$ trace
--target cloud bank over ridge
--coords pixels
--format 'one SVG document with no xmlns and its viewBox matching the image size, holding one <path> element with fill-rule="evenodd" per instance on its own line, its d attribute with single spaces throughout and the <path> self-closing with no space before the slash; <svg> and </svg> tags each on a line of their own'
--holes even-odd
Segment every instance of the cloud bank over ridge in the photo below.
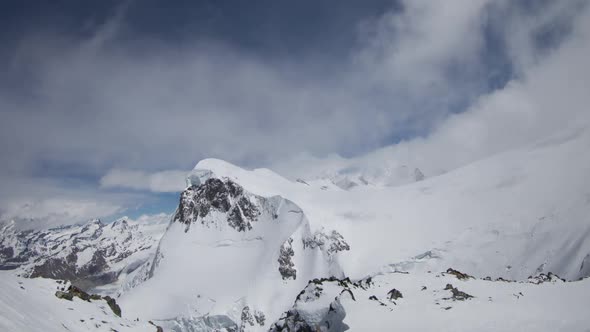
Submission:
<svg viewBox="0 0 590 332">
<path fill-rule="evenodd" d="M 15 193 L 28 192 L 41 177 L 67 201 L 77 202 L 77 191 L 62 180 L 75 173 L 96 183 L 85 187 L 88 196 L 104 202 L 104 192 L 118 188 L 173 193 L 183 182 L 179 175 L 201 158 L 216 157 L 248 167 L 275 165 L 287 175 L 297 172 L 290 161 L 293 156 L 323 158 L 333 153 L 354 157 L 386 146 L 392 158 L 412 158 L 432 175 L 545 136 L 563 128 L 588 122 L 589 95 L 590 15 L 586 1 L 534 2 L 523 1 L 459 0 L 442 3 L 427 1 L 402 1 L 388 12 L 356 22 L 357 34 L 350 52 L 342 52 L 332 64 L 326 57 L 310 58 L 263 56 L 216 40 L 198 40 L 173 44 L 160 40 L 128 38 L 126 20 L 134 5 L 123 7 L 85 38 L 43 31 L 26 32 L 9 50 L 3 50 L 7 75 L 0 82 L 0 152 L 3 162 L 0 178 L 15 179 L 2 195 L 14 198 Z M 115 205 L 110 200 L 106 215 L 130 205 L 126 199 Z M 77 218 L 95 217 L 96 211 L 89 209 Z M 7 202 L 1 211 L 15 210 Z"/>
</svg>

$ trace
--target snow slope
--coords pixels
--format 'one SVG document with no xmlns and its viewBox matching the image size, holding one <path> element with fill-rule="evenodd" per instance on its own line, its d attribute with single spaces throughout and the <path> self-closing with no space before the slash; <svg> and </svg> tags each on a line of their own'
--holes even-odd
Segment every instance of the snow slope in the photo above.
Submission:
<svg viewBox="0 0 590 332">
<path fill-rule="evenodd" d="M 113 313 L 104 300 L 100 300 L 88 302 L 75 297 L 72 301 L 57 298 L 54 294 L 60 285 L 54 280 L 40 278 L 30 279 L 18 277 L 11 271 L 0 271 L 0 331 L 43 331 L 47 332 L 78 331 L 150 331 L 157 332 L 156 327 L 145 321 L 133 321 L 118 317 Z"/>
<path fill-rule="evenodd" d="M 243 323 L 245 312 L 251 312 L 258 322 L 257 326 L 264 329 L 271 321 L 290 306 L 293 295 L 300 291 L 307 281 L 317 275 L 343 275 L 337 259 L 338 251 L 347 250 L 337 233 L 311 233 L 307 219 L 299 207 L 292 202 L 277 196 L 266 198 L 249 193 L 232 181 L 213 178 L 198 178 L 196 183 L 183 192 L 180 206 L 172 223 L 160 243 L 157 256 L 145 281 L 124 292 L 120 298 L 121 305 L 133 316 L 155 319 L 164 327 L 170 327 L 202 325 L 206 328 L 235 328 Z"/>
<path fill-rule="evenodd" d="M 480 276 L 504 277 L 522 279 L 536 273 L 550 271 L 568 279 L 576 279 L 589 275 L 589 265 L 590 237 L 590 155 L 586 151 L 590 143 L 590 130 L 585 128 L 565 132 L 530 146 L 500 154 L 442 175 L 411 184 L 397 187 L 361 187 L 348 191 L 322 181 L 301 183 L 287 180 L 267 169 L 244 170 L 219 160 L 209 159 L 201 161 L 195 168 L 208 170 L 217 176 L 231 178 L 253 193 L 264 196 L 279 195 L 296 203 L 306 214 L 312 231 L 323 227 L 336 230 L 342 234 L 352 249 L 340 259 L 345 274 L 353 278 L 360 278 L 372 271 L 425 266 L 429 269 L 453 266 Z"/>
<path fill-rule="evenodd" d="M 537 143 L 485 159 L 447 173 L 395 186 L 373 183 L 348 188 L 328 177 L 306 177 L 311 180 L 289 180 L 267 169 L 245 170 L 220 160 L 208 159 L 199 162 L 189 175 L 176 212 L 155 250 L 144 250 L 136 231 L 122 224 L 108 226 L 91 223 L 80 228 L 66 228 L 47 234 L 21 234 L 22 241 L 8 228 L 4 230 L 2 255 L 36 251 L 39 255 L 24 255 L 26 268 L 48 258 L 46 239 L 77 248 L 65 271 L 78 271 L 94 261 L 95 244 L 123 243 L 123 248 L 136 248 L 129 257 L 122 249 L 108 260 L 107 271 L 123 271 L 116 283 L 98 290 L 118 295 L 124 322 L 102 318 L 107 324 L 90 327 L 86 318 L 109 314 L 94 303 L 74 303 L 69 317 L 53 295 L 56 283 L 42 279 L 18 279 L 13 272 L 2 272 L 0 307 L 0 326 L 4 330 L 51 330 L 63 323 L 75 330 L 109 327 L 116 322 L 132 329 L 131 319 L 152 320 L 166 330 L 181 331 L 290 331 L 294 328 L 329 331 L 356 330 L 547 330 L 584 330 L 590 323 L 584 311 L 588 306 L 589 279 L 572 282 L 553 280 L 538 285 L 527 281 L 530 275 L 552 272 L 571 281 L 590 276 L 590 156 L 590 130 L 586 127 L 564 132 Z M 449 266 L 475 276 L 461 281 L 445 272 Z M 390 300 L 393 287 L 404 297 Z M 500 277 L 524 282 L 490 281 Z M 55 255 L 71 255 L 55 246 Z M 23 296 L 20 282 L 31 291 Z M 126 241 L 129 232 L 135 240 Z M 132 258 L 140 251 L 142 259 Z M 333 279 L 312 281 L 315 277 Z"/>
<path fill-rule="evenodd" d="M 391 273 L 356 282 L 320 280 L 311 281 L 297 298 L 292 309 L 275 322 L 272 331 L 294 331 L 296 326 L 303 332 L 307 326 L 312 331 L 341 331 L 345 329 L 352 331 L 569 331 L 587 331 L 589 320 L 587 313 L 590 299 L 587 295 L 590 288 L 590 279 L 576 282 L 566 282 L 556 279 L 538 284 L 530 282 L 513 282 L 470 279 L 460 280 L 451 274 L 419 273 Z"/>
<path fill-rule="evenodd" d="M 583 128 L 568 131 L 532 145 L 497 155 L 442 175 L 401 186 L 359 186 L 352 190 L 345 190 L 331 180 L 291 181 L 267 169 L 245 170 L 220 160 L 208 159 L 200 161 L 188 177 L 188 187 L 183 194 L 175 219 L 160 243 L 157 256 L 151 264 L 144 266 L 142 276 L 121 294 L 120 302 L 132 315 L 156 319 L 166 327 L 187 331 L 198 326 L 198 330 L 231 329 L 264 330 L 293 304 L 293 300 L 310 278 L 347 276 L 357 281 L 371 275 L 389 276 L 401 271 L 410 272 L 422 282 L 431 283 L 428 271 L 444 271 L 450 266 L 482 278 L 487 276 L 521 280 L 543 272 L 553 272 L 571 281 L 590 275 L 590 165 L 590 155 L 585 152 L 590 143 L 590 130 Z M 579 291 L 587 288 L 587 281 L 565 285 Z M 526 328 L 539 325 L 530 316 L 522 321 Z M 297 279 L 283 275 L 291 268 L 297 270 Z M 537 314 L 545 314 L 551 308 L 538 304 Z M 342 248 L 347 247 L 330 257 L 330 248 Z M 498 285 L 479 292 L 493 294 Z M 453 318 L 452 314 L 440 317 L 441 322 Z M 478 325 L 468 325 L 477 329 L 484 327 Z"/>
</svg>

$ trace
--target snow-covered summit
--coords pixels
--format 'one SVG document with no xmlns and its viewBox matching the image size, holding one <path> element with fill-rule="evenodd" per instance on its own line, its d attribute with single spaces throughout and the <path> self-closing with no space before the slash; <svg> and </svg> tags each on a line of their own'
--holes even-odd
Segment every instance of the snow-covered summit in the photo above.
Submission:
<svg viewBox="0 0 590 332">
<path fill-rule="evenodd" d="M 250 192 L 238 183 L 245 176 L 251 176 L 249 172 L 218 161 L 210 161 L 208 167 L 212 168 L 203 173 L 199 167 L 197 174 L 207 174 L 192 183 L 181 195 L 179 206 L 171 224 L 159 245 L 157 256 L 142 280 L 121 295 L 121 304 L 135 315 L 157 319 L 174 318 L 169 324 L 182 324 L 202 325 L 213 330 L 216 326 L 231 329 L 244 325 L 244 312 L 253 313 L 258 319 L 257 328 L 268 329 L 268 324 L 291 305 L 293 293 L 298 292 L 309 279 L 317 275 L 331 275 L 343 277 L 339 262 L 340 253 L 350 249 L 344 238 L 336 231 L 312 232 L 305 213 L 294 202 L 277 195 L 264 197 Z M 215 323 L 202 317 L 214 317 Z M 166 289 L 166 296 L 161 295 L 161 289 Z M 260 177 L 268 174 L 255 171 Z"/>
<path fill-rule="evenodd" d="M 590 156 L 585 152 L 590 144 L 590 131 L 586 128 L 569 130 L 521 148 L 505 152 L 437 176 L 426 177 L 421 181 L 395 187 L 363 186 L 347 191 L 327 182 L 313 181 L 291 181 L 267 169 L 245 170 L 225 162 L 209 158 L 198 163 L 194 170 L 209 170 L 217 176 L 230 178 L 250 192 L 267 197 L 279 195 L 297 204 L 305 214 L 313 231 L 323 228 L 338 230 L 354 250 L 340 261 L 346 275 L 359 278 L 371 271 L 386 271 L 409 267 L 429 269 L 455 266 L 478 275 L 522 279 L 539 272 L 553 272 L 568 279 L 576 279 L 589 275 L 590 258 L 590 225 L 589 182 Z"/>
</svg>

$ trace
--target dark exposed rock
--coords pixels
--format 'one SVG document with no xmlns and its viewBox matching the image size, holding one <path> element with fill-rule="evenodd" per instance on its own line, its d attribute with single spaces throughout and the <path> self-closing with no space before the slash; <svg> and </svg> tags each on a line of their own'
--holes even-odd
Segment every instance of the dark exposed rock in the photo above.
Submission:
<svg viewBox="0 0 590 332">
<path fill-rule="evenodd" d="M 347 289 L 343 289 L 340 294 L 341 296 L 344 293 L 348 293 L 353 301 L 356 301 L 356 299 L 353 293 L 350 289 L 346 288 Z"/>
<path fill-rule="evenodd" d="M 73 294 L 69 292 L 60 291 L 56 291 L 55 295 L 56 297 L 61 299 L 70 300 L 70 302 L 73 298 Z"/>
<path fill-rule="evenodd" d="M 377 302 L 382 306 L 386 306 L 386 304 L 381 301 L 374 295 L 373 295 L 369 297 L 369 300 L 372 300 Z"/>
<path fill-rule="evenodd" d="M 156 332 L 164 332 L 163 328 L 155 324 L 151 321 L 148 321 L 148 323 L 154 326 L 155 328 L 156 326 Z"/>
<path fill-rule="evenodd" d="M 283 314 L 279 320 L 270 328 L 269 332 L 315 332 L 316 330 L 309 325 L 301 316 L 297 310 L 292 309 Z"/>
<path fill-rule="evenodd" d="M 458 290 L 459 289 L 454 287 L 450 284 L 447 284 L 444 290 L 450 290 L 452 294 L 452 297 L 448 299 L 462 301 L 473 298 L 473 296 L 462 291 Z"/>
<path fill-rule="evenodd" d="M 251 311 L 249 306 L 245 306 L 242 310 L 241 317 L 241 321 L 239 331 L 242 332 L 246 330 L 247 325 L 252 326 L 256 324 L 261 325 L 259 326 L 264 326 L 265 322 L 265 315 L 261 312 L 257 310 Z"/>
<path fill-rule="evenodd" d="M 542 273 L 535 276 L 529 276 L 528 281 L 528 282 L 536 284 L 539 284 L 547 282 L 556 282 L 558 281 L 565 282 L 565 279 L 563 279 L 551 272 L 550 272 L 546 274 Z"/>
<path fill-rule="evenodd" d="M 256 310 L 254 312 L 254 317 L 256 321 L 260 326 L 264 326 L 265 324 L 266 318 L 263 312 Z"/>
<path fill-rule="evenodd" d="M 316 278 L 308 282 L 308 285 L 311 284 L 321 285 L 326 282 L 336 282 L 339 286 L 347 288 L 351 285 L 358 286 L 350 280 L 351 279 L 347 277 L 343 279 L 335 278 L 337 277 L 331 276 L 333 277 L 325 278 Z"/>
<path fill-rule="evenodd" d="M 388 295 L 390 300 L 396 300 L 403 297 L 402 293 L 398 290 L 394 288 L 395 289 L 391 289 L 387 294 Z"/>
<path fill-rule="evenodd" d="M 253 202 L 248 198 L 255 195 L 246 194 L 241 186 L 229 179 L 223 179 L 211 178 L 199 185 L 193 185 L 184 190 L 181 195 L 178 209 L 174 217 L 174 221 L 187 225 L 187 231 L 192 223 L 199 222 L 204 225 L 208 225 L 207 217 L 211 211 L 215 211 L 228 214 L 227 220 L 229 225 L 238 231 L 246 231 L 252 229 L 252 222 L 256 221 L 261 212 Z"/>
<path fill-rule="evenodd" d="M 294 251 L 292 245 L 293 240 L 294 239 L 290 238 L 281 246 L 278 260 L 279 264 L 279 272 L 281 275 L 283 280 L 290 279 L 296 280 L 296 270 L 292 258 L 294 255 Z"/>
<path fill-rule="evenodd" d="M 5 260 L 12 258 L 13 258 L 14 254 L 14 251 L 12 247 L 0 247 L 0 259 Z"/>
<path fill-rule="evenodd" d="M 110 307 L 114 314 L 120 317 L 121 317 L 121 310 L 120 306 L 116 303 L 115 299 L 114 299 L 109 296 L 102 297 L 107 303 L 109 307 Z"/>
<path fill-rule="evenodd" d="M 96 300 L 101 298 L 100 296 L 95 294 L 91 295 L 78 288 L 74 286 L 69 286 L 67 290 L 68 291 L 56 291 L 55 296 L 61 299 L 72 300 L 74 296 L 86 301 L 90 302 L 91 299 Z"/>
<path fill-rule="evenodd" d="M 68 290 L 68 292 L 77 297 L 85 301 L 91 302 L 90 301 L 91 297 L 90 294 L 87 293 L 75 286 L 70 286 Z"/>
<path fill-rule="evenodd" d="M 368 277 L 360 280 L 356 282 L 355 283 L 354 285 L 363 289 L 367 289 L 371 287 L 373 284 L 372 277 Z"/>
<path fill-rule="evenodd" d="M 250 308 L 246 305 L 242 310 L 241 317 L 240 332 L 244 332 L 246 324 L 251 325 L 249 326 L 254 326 L 255 323 L 253 315 L 250 312 Z"/>
<path fill-rule="evenodd" d="M 101 296 L 97 294 L 90 294 L 86 292 L 75 286 L 70 285 L 66 291 L 56 291 L 55 296 L 61 299 L 72 301 L 75 296 L 85 301 L 90 302 L 93 300 L 105 300 L 107 304 L 111 309 L 115 315 L 121 317 L 121 309 L 114 299 L 109 296 Z"/>
<path fill-rule="evenodd" d="M 448 270 L 447 268 L 446 274 L 450 274 L 455 276 L 460 280 L 474 279 L 474 277 L 451 268 L 449 268 Z"/>
</svg>

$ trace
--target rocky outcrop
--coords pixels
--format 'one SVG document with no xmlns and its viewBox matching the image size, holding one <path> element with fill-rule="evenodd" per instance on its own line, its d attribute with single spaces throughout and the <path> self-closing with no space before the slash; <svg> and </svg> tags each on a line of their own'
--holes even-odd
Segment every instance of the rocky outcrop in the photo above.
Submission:
<svg viewBox="0 0 590 332">
<path fill-rule="evenodd" d="M 242 310 L 241 315 L 240 332 L 246 332 L 250 327 L 254 327 L 255 325 L 264 326 L 265 322 L 265 317 L 263 313 L 257 310 L 251 311 L 250 306 L 245 306 Z"/>
<path fill-rule="evenodd" d="M 101 296 L 97 294 L 90 294 L 71 284 L 66 290 L 60 290 L 56 291 L 55 296 L 61 299 L 72 301 L 74 297 L 76 297 L 84 301 L 89 302 L 93 300 L 104 300 L 115 315 L 121 317 L 121 309 L 114 299 L 109 296 Z"/>
<path fill-rule="evenodd" d="M 345 331 L 349 327 L 343 322 L 346 314 L 340 302 L 341 299 L 345 297 L 354 300 L 353 287 L 357 287 L 348 278 L 344 279 L 331 278 L 312 279 L 296 298 L 293 308 L 287 311 L 271 326 L 270 331 L 275 332 L 279 331 L 284 332 Z"/>
<path fill-rule="evenodd" d="M 313 332 L 317 331 L 305 320 L 297 310 L 289 310 L 271 327 L 270 332 Z"/>
<path fill-rule="evenodd" d="M 294 251 L 292 247 L 293 240 L 294 239 L 290 238 L 281 246 L 278 260 L 279 264 L 279 272 L 283 280 L 290 279 L 296 280 L 296 270 L 292 259 L 294 255 Z"/>
<path fill-rule="evenodd" d="M 450 290 L 452 294 L 452 298 L 444 298 L 447 299 L 451 299 L 454 301 L 462 301 L 467 300 L 473 298 L 473 296 L 462 291 L 461 291 L 457 288 L 452 286 L 452 284 L 447 284 L 444 290 Z"/>
<path fill-rule="evenodd" d="M 542 273 L 535 276 L 531 276 L 527 279 L 529 283 L 540 284 L 548 282 L 553 282 L 551 283 L 560 282 L 565 282 L 565 279 L 561 278 L 555 274 L 551 272 L 550 272 L 546 274 Z"/>
<path fill-rule="evenodd" d="M 394 288 L 395 289 L 392 289 L 387 293 L 389 300 L 393 301 L 403 297 L 402 293 L 398 290 Z"/>
<path fill-rule="evenodd" d="M 474 279 L 474 277 L 465 273 L 463 273 L 457 270 L 450 268 L 443 274 L 448 274 L 453 275 L 458 278 L 457 279 L 461 280 Z"/>
<path fill-rule="evenodd" d="M 181 193 L 179 206 L 174 217 L 174 221 L 185 224 L 187 232 L 192 223 L 198 222 L 206 226 L 215 226 L 213 218 L 206 218 L 212 213 L 216 212 L 226 215 L 227 224 L 239 232 L 244 232 L 252 229 L 252 223 L 255 222 L 261 213 L 259 206 L 262 198 L 253 194 L 245 193 L 241 186 L 229 179 L 223 179 L 211 178 L 198 185 L 191 185 Z"/>
</svg>

